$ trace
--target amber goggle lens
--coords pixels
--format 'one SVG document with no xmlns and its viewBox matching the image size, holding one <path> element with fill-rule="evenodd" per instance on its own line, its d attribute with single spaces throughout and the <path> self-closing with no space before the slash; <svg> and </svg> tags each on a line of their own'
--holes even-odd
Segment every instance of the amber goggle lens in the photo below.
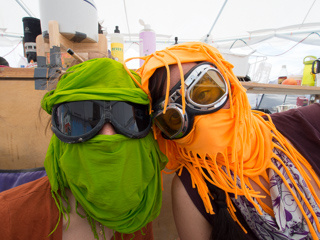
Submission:
<svg viewBox="0 0 320 240">
<path fill-rule="evenodd" d="M 161 114 L 158 116 L 154 118 L 155 122 L 162 132 L 163 132 L 169 137 L 174 135 L 178 133 L 180 130 L 182 126 L 182 122 L 183 116 L 181 116 L 180 112 L 175 109 L 167 109 L 165 114 Z"/>
<path fill-rule="evenodd" d="M 226 90 L 226 86 L 225 82 L 220 74 L 213 70 L 208 70 L 201 78 L 190 90 L 190 97 L 192 101 L 198 104 L 206 105 L 211 104 L 218 100 L 225 94 Z"/>
</svg>

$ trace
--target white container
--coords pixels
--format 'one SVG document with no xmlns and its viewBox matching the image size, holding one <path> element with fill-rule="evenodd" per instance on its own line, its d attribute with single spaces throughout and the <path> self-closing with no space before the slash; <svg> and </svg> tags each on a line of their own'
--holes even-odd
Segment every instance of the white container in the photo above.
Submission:
<svg viewBox="0 0 320 240">
<path fill-rule="evenodd" d="M 156 35 L 154 31 L 151 28 L 149 24 L 144 24 L 143 20 L 140 19 L 139 21 L 142 26 L 144 26 L 144 29 L 141 30 L 139 34 L 139 43 L 140 57 L 143 56 L 147 56 L 151 54 L 156 51 Z M 140 65 L 141 67 L 144 61 L 142 60 L 140 60 Z"/>
<path fill-rule="evenodd" d="M 110 35 L 111 49 L 111 54 L 114 58 L 115 60 L 120 62 L 123 63 L 124 57 L 124 53 L 123 49 L 124 47 L 123 42 L 124 44 L 124 39 L 122 34 L 120 34 L 120 30 L 119 30 L 118 26 L 116 26 L 113 34 L 108 34 Z"/>
<path fill-rule="evenodd" d="M 287 105 L 280 105 L 276 106 L 277 112 L 282 112 L 292 109 L 296 109 L 297 107 L 297 105 L 289 104 Z"/>
<path fill-rule="evenodd" d="M 40 15 L 41 27 L 43 36 L 49 35 L 49 21 L 56 20 L 59 24 L 59 29 L 60 33 L 68 39 L 77 42 L 98 42 L 98 19 L 97 10 L 95 5 L 94 0 L 40 0 L 39 3 Z"/>
<path fill-rule="evenodd" d="M 248 75 L 249 65 L 250 67 L 249 60 L 249 55 L 236 54 L 234 53 L 229 52 L 225 52 L 221 50 L 220 52 L 224 58 L 224 59 L 230 63 L 234 66 L 233 71 L 234 74 L 238 77 L 246 77 L 247 73 Z"/>
</svg>

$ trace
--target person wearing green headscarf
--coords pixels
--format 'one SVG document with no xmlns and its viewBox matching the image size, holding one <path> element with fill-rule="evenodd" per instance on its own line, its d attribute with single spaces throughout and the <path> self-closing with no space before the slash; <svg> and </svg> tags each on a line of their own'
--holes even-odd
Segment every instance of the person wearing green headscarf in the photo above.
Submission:
<svg viewBox="0 0 320 240">
<path fill-rule="evenodd" d="M 0 209 L 1 217 L 8 212 L 10 221 L 0 228 L 1 234 L 4 239 L 109 239 L 144 239 L 153 240 L 152 221 L 159 215 L 162 201 L 161 172 L 168 160 L 164 154 L 160 151 L 151 131 L 151 122 L 149 114 L 149 101 L 147 95 L 139 86 L 139 82 L 135 82 L 126 71 L 121 63 L 107 58 L 89 60 L 69 68 L 59 81 L 56 88 L 45 95 L 42 100 L 41 105 L 46 112 L 52 115 L 52 129 L 54 133 L 49 145 L 44 164 L 48 176 L 12 189 L 9 196 L 0 195 L 5 204 Z M 132 71 L 131 73 L 140 81 L 139 76 Z M 12 218 L 16 214 L 19 218 Z"/>
</svg>

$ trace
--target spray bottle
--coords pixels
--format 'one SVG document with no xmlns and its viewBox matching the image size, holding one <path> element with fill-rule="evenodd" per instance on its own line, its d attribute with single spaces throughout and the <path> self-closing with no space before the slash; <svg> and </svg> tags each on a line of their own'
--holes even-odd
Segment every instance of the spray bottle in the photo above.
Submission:
<svg viewBox="0 0 320 240">
<path fill-rule="evenodd" d="M 116 26 L 113 34 L 110 34 L 111 50 L 111 54 L 114 58 L 116 60 L 122 63 L 123 63 L 124 54 L 123 49 L 123 35 L 120 34 L 120 31 L 118 26 Z"/>
<path fill-rule="evenodd" d="M 141 30 L 139 34 L 139 40 L 140 56 L 146 56 L 151 54 L 156 51 L 156 35 L 155 33 L 151 28 L 149 24 L 145 24 L 143 20 L 139 18 L 139 22 L 143 27 L 144 25 L 144 29 Z M 140 60 L 140 66 L 143 64 L 144 60 Z"/>
</svg>

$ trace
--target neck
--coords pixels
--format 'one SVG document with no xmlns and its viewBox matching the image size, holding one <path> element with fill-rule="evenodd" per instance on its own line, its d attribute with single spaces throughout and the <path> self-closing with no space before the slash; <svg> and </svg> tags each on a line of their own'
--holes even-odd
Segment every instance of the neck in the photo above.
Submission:
<svg viewBox="0 0 320 240">
<path fill-rule="evenodd" d="M 77 240 L 75 239 L 94 240 L 94 235 L 86 217 L 83 218 L 78 215 L 78 213 L 83 216 L 87 216 L 82 206 L 78 203 L 78 208 L 76 212 L 76 200 L 70 189 L 65 188 L 65 192 L 69 200 L 70 208 L 69 218 L 70 222 L 69 224 L 68 218 L 66 219 L 63 218 L 63 233 L 62 240 Z M 113 230 L 103 226 L 98 222 L 96 222 L 96 229 L 99 239 L 104 239 L 103 232 L 103 227 L 105 233 L 106 239 L 111 239 L 113 236 Z M 67 203 L 63 200 L 64 207 L 67 207 Z"/>
</svg>

